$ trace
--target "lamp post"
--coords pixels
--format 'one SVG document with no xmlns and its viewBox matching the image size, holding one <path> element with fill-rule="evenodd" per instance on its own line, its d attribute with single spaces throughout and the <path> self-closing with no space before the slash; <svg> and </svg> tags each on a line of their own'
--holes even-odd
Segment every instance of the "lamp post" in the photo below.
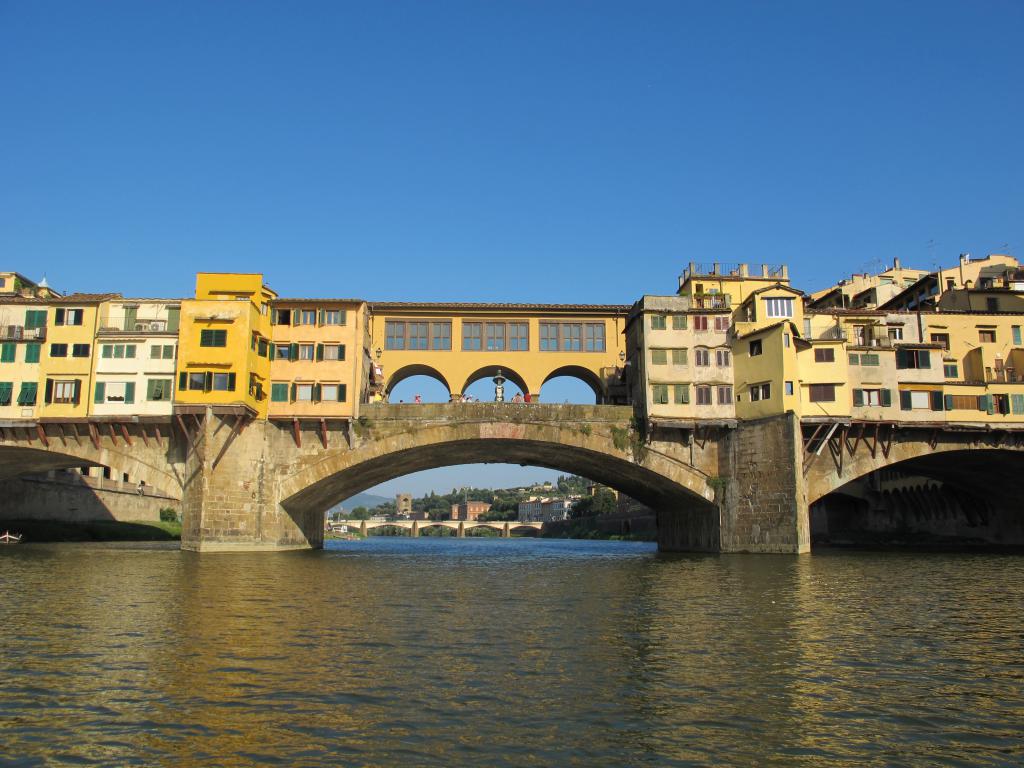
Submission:
<svg viewBox="0 0 1024 768">
<path fill-rule="evenodd" d="M 502 375 L 500 368 L 498 369 L 496 374 L 492 380 L 495 386 L 495 402 L 504 402 L 504 384 L 507 378 Z"/>
</svg>

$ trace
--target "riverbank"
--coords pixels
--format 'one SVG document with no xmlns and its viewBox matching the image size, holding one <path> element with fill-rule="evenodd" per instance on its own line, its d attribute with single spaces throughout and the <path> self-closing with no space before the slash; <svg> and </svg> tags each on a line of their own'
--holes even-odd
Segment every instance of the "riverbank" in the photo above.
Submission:
<svg viewBox="0 0 1024 768">
<path fill-rule="evenodd" d="M 652 515 L 608 515 L 605 516 L 586 517 L 546 523 L 540 535 L 545 538 L 626 541 L 657 541 L 656 518 Z"/>
<path fill-rule="evenodd" d="M 175 541 L 181 539 L 181 524 L 177 522 L 99 520 L 76 522 L 37 520 L 5 520 L 0 523 L 0 529 L 20 534 L 24 543 L 41 542 L 141 541 Z"/>
</svg>

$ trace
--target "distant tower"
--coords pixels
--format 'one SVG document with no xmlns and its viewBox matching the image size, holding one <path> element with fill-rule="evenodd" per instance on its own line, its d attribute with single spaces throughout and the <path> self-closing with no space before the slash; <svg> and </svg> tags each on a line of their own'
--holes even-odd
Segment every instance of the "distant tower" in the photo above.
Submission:
<svg viewBox="0 0 1024 768">
<path fill-rule="evenodd" d="M 398 517 L 410 517 L 413 511 L 412 504 L 412 498 L 411 494 L 404 493 L 396 494 L 396 512 Z"/>
</svg>

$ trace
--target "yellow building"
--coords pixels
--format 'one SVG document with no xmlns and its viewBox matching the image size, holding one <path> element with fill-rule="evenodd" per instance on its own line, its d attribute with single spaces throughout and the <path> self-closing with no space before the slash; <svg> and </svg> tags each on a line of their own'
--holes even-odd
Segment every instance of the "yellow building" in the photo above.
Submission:
<svg viewBox="0 0 1024 768">
<path fill-rule="evenodd" d="M 262 274 L 216 273 L 198 273 L 195 298 L 182 302 L 178 346 L 176 405 L 244 406 L 253 415 L 265 418 L 268 411 L 270 375 L 270 307 L 277 294 L 263 284 Z"/>
<path fill-rule="evenodd" d="M 38 414 L 42 394 L 39 388 L 41 366 L 47 334 L 47 328 L 51 313 L 51 305 L 42 299 L 11 294 L 0 296 L 0 419 L 35 418 Z M 4 284 L 13 285 L 11 278 L 7 277 Z"/>
<path fill-rule="evenodd" d="M 89 414 L 92 386 L 93 355 L 102 306 L 108 301 L 120 298 L 119 294 L 84 294 L 80 293 L 50 300 L 50 305 L 46 344 L 40 362 L 40 404 L 37 411 L 37 417 L 54 420 L 85 419 Z"/>
<path fill-rule="evenodd" d="M 617 305 L 579 305 L 428 303 L 376 303 L 370 304 L 373 359 L 385 394 L 389 394 L 397 383 L 413 375 L 428 375 L 442 383 L 453 399 L 460 397 L 476 381 L 493 378 L 498 370 L 532 401 L 539 401 L 543 383 L 560 375 L 580 378 L 592 388 L 598 403 L 614 401 L 626 352 L 623 333 L 628 307 Z"/>
<path fill-rule="evenodd" d="M 280 299 L 273 302 L 269 414 L 269 418 L 355 418 L 369 382 L 368 361 L 370 343 L 367 304 L 359 299 Z"/>
</svg>

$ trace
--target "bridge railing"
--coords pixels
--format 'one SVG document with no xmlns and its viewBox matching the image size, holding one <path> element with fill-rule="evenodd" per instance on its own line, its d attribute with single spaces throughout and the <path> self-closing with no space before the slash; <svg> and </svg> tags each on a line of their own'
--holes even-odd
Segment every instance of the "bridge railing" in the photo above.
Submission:
<svg viewBox="0 0 1024 768">
<path fill-rule="evenodd" d="M 613 405 L 594 405 L 543 403 L 480 402 L 472 403 L 451 402 L 414 404 L 373 403 L 360 405 L 360 415 L 372 419 L 403 420 L 429 419 L 448 420 L 479 420 L 512 421 L 521 420 L 540 421 L 628 421 L 633 415 L 633 406 Z"/>
</svg>

